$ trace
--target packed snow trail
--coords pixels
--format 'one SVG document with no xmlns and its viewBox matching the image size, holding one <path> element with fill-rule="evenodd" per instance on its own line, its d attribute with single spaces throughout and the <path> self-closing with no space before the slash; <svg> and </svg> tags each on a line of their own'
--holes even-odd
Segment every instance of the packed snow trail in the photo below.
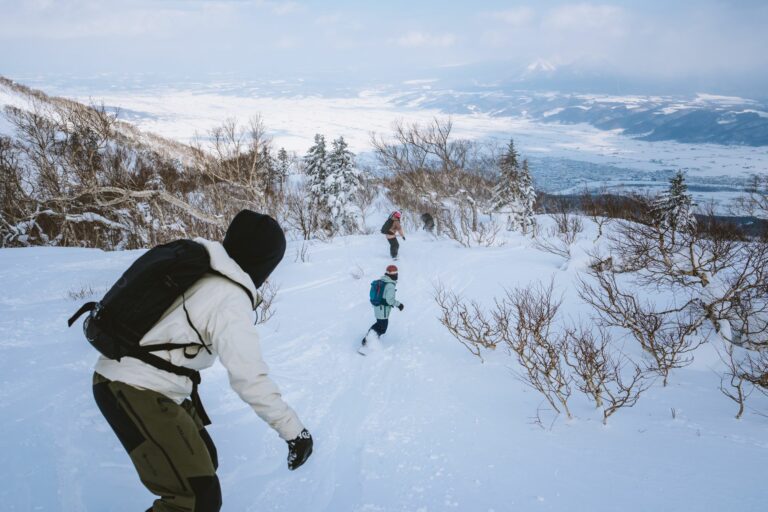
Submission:
<svg viewBox="0 0 768 512">
<path fill-rule="evenodd" d="M 225 511 L 390 511 L 625 510 L 763 510 L 768 493 L 760 482 L 768 450 L 766 420 L 753 414 L 739 422 L 732 419 L 734 406 L 718 393 L 712 353 L 705 347 L 692 367 L 674 372 L 669 388 L 653 387 L 635 408 L 617 413 L 605 428 L 587 402 L 574 402 L 575 420 L 567 421 L 543 410 L 544 430 L 531 422 L 543 401 L 509 373 L 514 361 L 500 350 L 481 363 L 442 329 L 433 296 L 435 283 L 487 302 L 508 287 L 554 278 L 570 315 L 580 313 L 573 285 L 578 258 L 567 265 L 558 257 L 535 250 L 526 239 L 512 234 L 503 247 L 465 249 L 422 233 L 411 233 L 400 248 L 398 295 L 406 310 L 393 311 L 379 350 L 367 357 L 357 355 L 357 345 L 374 319 L 368 299 L 370 281 L 379 277 L 391 261 L 382 235 L 343 237 L 310 246 L 308 262 L 294 261 L 300 243 L 291 243 L 272 280 L 279 286 L 274 317 L 260 328 L 265 359 L 287 402 L 294 407 L 315 438 L 315 453 L 299 471 L 286 470 L 287 445 L 230 391 L 225 370 L 219 365 L 203 373 L 202 398 L 214 423 L 208 428 L 218 448 Z M 0 410 L 3 420 L 0 435 L 0 510 L 124 511 L 144 510 L 153 499 L 140 483 L 126 455 L 93 402 L 89 384 L 96 355 L 77 328 L 66 330 L 66 318 L 84 301 L 99 297 L 141 252 L 110 253 L 80 249 L 34 248 L 0 250 Z M 68 294 L 90 288 L 96 293 L 72 299 Z M 767 400 L 755 396 L 753 407 L 768 410 Z M 595 236 L 590 231 L 583 236 L 587 246 Z"/>
</svg>

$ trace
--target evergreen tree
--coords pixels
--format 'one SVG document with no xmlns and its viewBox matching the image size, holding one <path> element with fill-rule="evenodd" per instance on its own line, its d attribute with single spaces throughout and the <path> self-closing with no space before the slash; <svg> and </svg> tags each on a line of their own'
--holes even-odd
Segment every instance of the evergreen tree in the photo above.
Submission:
<svg viewBox="0 0 768 512">
<path fill-rule="evenodd" d="M 274 158 L 270 152 L 269 147 L 263 146 L 260 151 L 257 160 L 256 167 L 260 176 L 264 192 L 266 198 L 272 198 L 274 194 L 276 182 L 276 163 Z"/>
<path fill-rule="evenodd" d="M 672 243 L 674 243 L 676 232 L 693 232 L 696 228 L 696 219 L 693 212 L 694 204 L 691 196 L 687 191 L 687 187 L 682 171 L 678 171 L 670 180 L 670 186 L 668 190 L 660 194 L 655 200 L 652 209 L 652 213 L 654 220 L 663 230 L 671 233 Z"/>
<path fill-rule="evenodd" d="M 519 174 L 519 185 L 520 199 L 517 206 L 515 224 L 520 227 L 523 233 L 525 234 L 532 230 L 534 225 L 534 208 L 536 200 L 536 195 L 531 176 L 527 159 L 525 159 Z"/>
<path fill-rule="evenodd" d="M 304 159 L 305 165 L 305 170 L 308 180 L 307 187 L 309 191 L 309 198 L 310 206 L 318 216 L 322 217 L 328 214 L 326 207 L 327 202 L 324 198 L 327 196 L 326 187 L 326 183 L 328 176 L 328 167 L 326 145 L 324 136 L 320 134 L 316 134 L 314 139 L 315 143 L 308 151 Z"/>
<path fill-rule="evenodd" d="M 359 185 L 359 174 L 354 165 L 354 154 L 349 150 L 346 142 L 341 136 L 332 142 L 332 150 L 328 158 L 328 176 L 326 180 L 326 193 L 325 200 L 335 230 L 343 229 L 352 232 L 357 228 L 356 214 L 353 208 L 352 199 Z"/>
<path fill-rule="evenodd" d="M 290 171 L 290 161 L 288 153 L 285 149 L 281 147 L 277 154 L 276 171 L 277 179 L 280 190 L 283 190 L 288 176 Z"/>
<path fill-rule="evenodd" d="M 501 177 L 495 188 L 492 203 L 492 211 L 507 213 L 507 230 L 525 229 L 521 223 L 524 216 L 524 195 L 522 189 L 522 178 L 518 160 L 519 156 L 515 148 L 513 139 L 511 139 L 507 148 L 499 163 Z"/>
</svg>

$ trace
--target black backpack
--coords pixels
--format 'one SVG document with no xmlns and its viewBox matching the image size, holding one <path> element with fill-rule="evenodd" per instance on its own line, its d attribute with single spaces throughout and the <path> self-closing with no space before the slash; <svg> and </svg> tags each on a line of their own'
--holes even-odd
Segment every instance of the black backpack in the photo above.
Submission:
<svg viewBox="0 0 768 512">
<path fill-rule="evenodd" d="M 391 232 L 390 231 L 394 222 L 391 216 L 383 225 L 381 229 L 381 233 L 384 234 L 391 234 Z"/>
<path fill-rule="evenodd" d="M 182 303 L 188 322 L 197 335 L 199 343 L 176 344 L 170 343 L 147 346 L 139 346 L 140 341 L 180 295 L 184 301 L 184 293 L 206 273 L 221 274 L 211 269 L 209 256 L 205 247 L 191 240 L 179 240 L 152 248 L 135 261 L 99 302 L 87 302 L 67 321 L 70 327 L 83 313 L 90 312 L 83 325 L 86 338 L 105 357 L 119 361 L 123 357 L 133 357 L 164 371 L 189 378 L 193 383 L 192 399 L 205 423 L 210 424 L 197 394 L 197 387 L 201 379 L 198 371 L 175 365 L 151 352 L 163 350 L 183 349 L 186 357 L 192 358 L 202 349 L 211 352 L 192 322 L 184 302 Z M 194 353 L 186 354 L 189 347 L 197 347 Z M 250 290 L 240 285 L 251 296 Z"/>
</svg>

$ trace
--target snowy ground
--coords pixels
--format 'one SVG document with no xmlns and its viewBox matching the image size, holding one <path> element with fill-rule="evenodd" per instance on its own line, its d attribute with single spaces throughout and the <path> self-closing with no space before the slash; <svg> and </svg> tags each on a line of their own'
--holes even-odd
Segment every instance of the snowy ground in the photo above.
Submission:
<svg viewBox="0 0 768 512">
<path fill-rule="evenodd" d="M 373 320 L 367 297 L 369 284 L 389 262 L 386 243 L 379 235 L 346 237 L 311 245 L 308 262 L 294 261 L 299 245 L 292 242 L 273 279 L 279 287 L 275 316 L 262 328 L 265 357 L 287 401 L 296 409 L 315 437 L 315 453 L 305 466 L 292 473 L 285 468 L 286 446 L 228 387 L 224 369 L 217 366 L 203 374 L 202 396 L 214 423 L 209 429 L 218 447 L 225 510 L 234 511 L 526 511 L 763 511 L 768 494 L 763 477 L 768 449 L 768 419 L 756 412 L 768 412 L 768 399 L 755 396 L 743 420 L 734 421 L 735 406 L 719 394 L 716 358 L 710 347 L 700 348 L 693 366 L 674 372 L 669 387 L 653 386 L 634 409 L 618 412 L 605 427 L 587 403 L 575 402 L 575 420 L 567 421 L 542 410 L 546 429 L 531 423 L 542 400 L 511 376 L 512 359 L 498 352 L 482 364 L 441 329 L 432 295 L 436 281 L 484 301 L 508 287 L 553 278 L 571 316 L 580 314 L 573 283 L 582 258 L 566 266 L 558 257 L 535 250 L 525 239 L 512 236 L 503 247 L 467 249 L 414 232 L 403 242 L 398 296 L 407 307 L 394 313 L 380 350 L 365 358 L 356 353 L 355 346 Z M 97 298 L 139 253 L 57 248 L 0 249 L 0 500 L 3 511 L 142 511 L 151 503 L 122 449 L 95 406 L 89 388 L 95 354 L 77 328 L 66 330 L 66 319 L 85 299 L 68 295 L 92 287 Z M 586 233 L 581 245 L 588 248 L 594 233 Z"/>
</svg>

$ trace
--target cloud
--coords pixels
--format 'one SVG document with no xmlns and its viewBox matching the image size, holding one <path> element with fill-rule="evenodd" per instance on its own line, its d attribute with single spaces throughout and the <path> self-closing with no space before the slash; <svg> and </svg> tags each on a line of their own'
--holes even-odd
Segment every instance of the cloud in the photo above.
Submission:
<svg viewBox="0 0 768 512">
<path fill-rule="evenodd" d="M 767 75 L 768 0 L 511 0 L 484 3 L 454 2 L 450 8 L 439 9 L 396 1 L 386 7 L 365 2 L 337 4 L 292 0 L 0 0 L 0 68 L 5 72 L 45 72 L 51 69 L 164 71 L 173 63 L 180 69 L 226 70 L 244 64 L 246 69 L 265 67 L 283 72 L 324 70 L 328 65 L 316 55 L 326 55 L 380 77 L 410 66 L 417 70 L 453 62 L 480 63 L 494 60 L 516 69 L 540 58 L 564 65 L 616 70 L 644 78 L 661 78 L 708 73 L 713 76 L 728 76 L 737 72 Z"/>
<path fill-rule="evenodd" d="M 302 11 L 304 8 L 301 4 L 291 1 L 284 2 L 270 2 L 269 5 L 271 5 L 271 10 L 273 13 L 281 16 L 298 12 Z"/>
<path fill-rule="evenodd" d="M 451 47 L 456 41 L 456 36 L 450 33 L 442 34 L 434 34 L 418 31 L 411 31 L 393 40 L 399 46 L 408 48 L 429 47 Z"/>
<path fill-rule="evenodd" d="M 341 22 L 343 18 L 341 14 L 336 13 L 334 14 L 326 14 L 319 16 L 315 19 L 315 23 L 319 25 L 324 25 L 337 24 Z"/>
<path fill-rule="evenodd" d="M 627 15 L 621 7 L 603 4 L 599 5 L 584 3 L 579 4 L 563 5 L 550 10 L 543 19 L 542 26 L 547 29 L 554 30 L 585 32 L 592 32 L 598 30 L 608 31 L 614 33 L 624 25 Z"/>
<path fill-rule="evenodd" d="M 528 25 L 532 23 L 536 16 L 536 12 L 531 8 L 521 6 L 504 10 L 482 13 L 481 17 L 502 22 L 513 27 L 520 27 Z"/>
<path fill-rule="evenodd" d="M 297 48 L 301 46 L 301 41 L 299 38 L 291 36 L 283 36 L 274 41 L 274 47 L 282 49 L 290 49 Z"/>
</svg>

